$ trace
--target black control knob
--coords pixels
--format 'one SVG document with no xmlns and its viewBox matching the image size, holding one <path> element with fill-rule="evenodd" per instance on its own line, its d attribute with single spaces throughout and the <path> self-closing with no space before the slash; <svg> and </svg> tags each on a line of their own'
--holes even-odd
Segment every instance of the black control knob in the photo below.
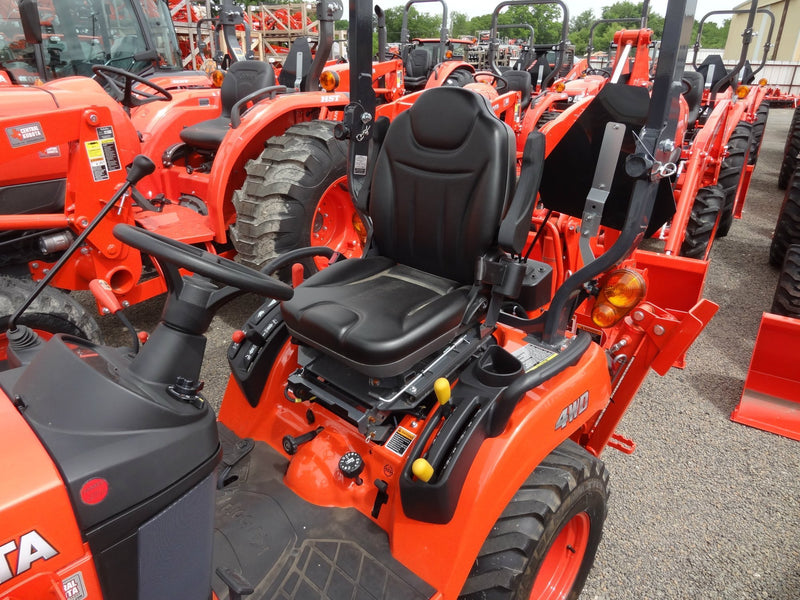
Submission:
<svg viewBox="0 0 800 600">
<path fill-rule="evenodd" d="M 361 456 L 356 451 L 349 451 L 340 458 L 338 465 L 339 469 L 346 478 L 354 479 L 357 485 L 361 485 L 363 480 L 358 476 L 363 472 L 365 464 Z"/>
<path fill-rule="evenodd" d="M 316 429 L 296 437 L 289 435 L 284 436 L 282 440 L 282 445 L 286 453 L 293 456 L 298 450 L 300 445 L 312 440 L 324 429 L 321 426 Z"/>
</svg>

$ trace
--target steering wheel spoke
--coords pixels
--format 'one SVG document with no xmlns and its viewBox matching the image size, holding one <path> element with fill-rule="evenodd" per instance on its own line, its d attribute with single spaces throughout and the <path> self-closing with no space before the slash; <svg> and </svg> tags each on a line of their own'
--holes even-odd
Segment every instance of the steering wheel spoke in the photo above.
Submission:
<svg viewBox="0 0 800 600">
<path fill-rule="evenodd" d="M 290 300 L 293 295 L 293 288 L 267 275 L 225 258 L 144 229 L 124 224 L 118 224 L 113 229 L 114 235 L 121 241 L 159 260 L 188 270 L 213 280 L 226 284 L 244 291 L 281 300 Z"/>
</svg>

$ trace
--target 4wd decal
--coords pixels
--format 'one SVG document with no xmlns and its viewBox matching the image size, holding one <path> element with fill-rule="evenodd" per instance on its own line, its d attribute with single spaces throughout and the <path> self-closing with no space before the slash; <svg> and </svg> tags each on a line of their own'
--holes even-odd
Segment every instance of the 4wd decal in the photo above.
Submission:
<svg viewBox="0 0 800 600">
<path fill-rule="evenodd" d="M 573 421 L 588 408 L 589 398 L 589 393 L 587 390 L 577 399 L 563 409 L 556 423 L 555 428 L 557 430 L 566 428 L 567 425 Z"/>
<path fill-rule="evenodd" d="M 18 540 L 12 540 L 0 545 L 0 584 L 5 582 L 29 570 L 34 562 L 38 560 L 47 560 L 59 554 L 36 530 L 23 534 Z M 10 565 L 8 555 L 18 549 L 16 565 Z"/>
<path fill-rule="evenodd" d="M 14 148 L 45 141 L 45 136 L 39 122 L 33 122 L 6 128 L 5 131 L 11 145 Z"/>
</svg>

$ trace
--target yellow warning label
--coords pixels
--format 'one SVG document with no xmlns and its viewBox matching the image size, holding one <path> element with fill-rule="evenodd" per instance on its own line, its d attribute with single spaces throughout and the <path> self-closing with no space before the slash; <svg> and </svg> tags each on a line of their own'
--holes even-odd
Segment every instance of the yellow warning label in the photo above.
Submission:
<svg viewBox="0 0 800 600">
<path fill-rule="evenodd" d="M 89 141 L 85 142 L 86 149 L 88 157 L 90 161 L 104 159 L 103 149 L 101 141 L 97 140 L 95 141 Z"/>
</svg>

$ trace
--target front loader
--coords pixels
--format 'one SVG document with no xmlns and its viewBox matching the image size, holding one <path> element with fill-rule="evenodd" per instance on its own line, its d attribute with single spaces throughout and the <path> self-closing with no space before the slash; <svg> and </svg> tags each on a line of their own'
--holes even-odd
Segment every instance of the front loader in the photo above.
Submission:
<svg viewBox="0 0 800 600">
<path fill-rule="evenodd" d="M 597 154 L 581 240 L 586 263 L 552 291 L 552 267 L 538 258 L 540 239 L 530 232 L 531 214 L 541 179 L 547 175 L 542 135 L 529 135 L 518 182 L 515 135 L 480 94 L 449 86 L 428 91 L 388 125 L 373 119 L 375 97 L 368 68 L 357 72 L 341 131 L 349 140 L 349 185 L 373 243 L 365 257 L 339 260 L 303 281 L 297 267 L 294 289 L 269 275 L 317 252 L 332 259 L 333 249 L 299 249 L 257 271 L 140 228 L 119 224 L 113 231 L 118 240 L 152 256 L 170 288 L 160 322 L 142 347 L 110 348 L 62 334 L 44 343 L 22 326 L 22 306 L 11 322 L 8 370 L 0 374 L 0 431 L 19 451 L 0 459 L 7 482 L 0 496 L 0 545 L 8 568 L 0 571 L 0 598 L 59 597 L 80 589 L 86 597 L 128 599 L 354 598 L 577 598 L 591 568 L 608 508 L 608 471 L 598 456 L 606 445 L 627 447 L 613 432 L 650 366 L 663 373 L 688 347 L 716 309 L 704 300 L 681 316 L 661 309 L 647 291 L 648 276 L 629 261 L 645 230 L 657 196 L 660 163 L 672 158 L 661 142 L 675 137 L 674 114 L 692 6 L 674 1 L 668 11 L 661 58 L 638 141 L 629 147 L 637 121 L 619 102 L 627 92 L 612 92 L 603 100 L 620 120 L 597 124 L 587 141 Z M 206 331 L 218 307 L 244 291 L 268 298 L 235 336 L 227 352 L 232 372 L 218 420 L 201 394 L 200 372 Z M 370 63 L 369 4 L 352 0 L 350 40 L 356 66 Z M 612 217 L 621 227 L 605 248 L 587 221 Z M 134 185 L 153 165 L 139 157 L 125 180 Z M 611 180 L 628 177 L 630 195 L 608 197 Z M 103 286 L 95 286 L 98 299 L 113 313 L 122 310 Z M 607 198 L 615 216 L 601 208 Z M 619 156 L 627 169 L 615 172 Z"/>
</svg>

